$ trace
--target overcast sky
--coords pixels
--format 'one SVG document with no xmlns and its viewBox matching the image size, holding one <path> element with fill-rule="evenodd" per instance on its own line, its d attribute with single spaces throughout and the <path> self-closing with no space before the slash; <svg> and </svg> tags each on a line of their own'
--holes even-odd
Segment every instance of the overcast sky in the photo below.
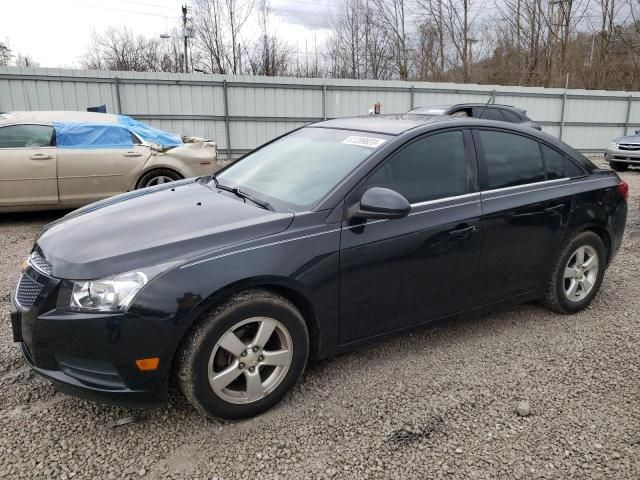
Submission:
<svg viewBox="0 0 640 480">
<path fill-rule="evenodd" d="M 20 53 L 29 55 L 43 67 L 79 67 L 78 59 L 86 52 L 92 30 L 100 32 L 111 26 L 127 26 L 137 33 L 149 36 L 158 36 L 181 24 L 181 6 L 186 0 L 2 0 L 2 14 L 0 18 L 0 42 L 8 43 L 14 54 Z M 327 24 L 329 17 L 329 5 L 336 0 L 271 0 L 272 9 L 279 15 L 282 28 L 278 28 L 279 33 L 289 42 L 293 49 L 305 51 L 305 42 L 311 50 L 315 39 L 323 37 L 322 27 Z"/>
</svg>

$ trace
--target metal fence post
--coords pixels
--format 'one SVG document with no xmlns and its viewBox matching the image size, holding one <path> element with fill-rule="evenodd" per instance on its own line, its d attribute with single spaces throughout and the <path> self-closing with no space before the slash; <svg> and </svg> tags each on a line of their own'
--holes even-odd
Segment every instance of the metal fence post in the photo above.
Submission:
<svg viewBox="0 0 640 480">
<path fill-rule="evenodd" d="M 491 95 L 491 102 L 489 103 L 494 104 L 495 104 L 495 100 L 496 92 L 495 90 L 492 90 Z"/>
<path fill-rule="evenodd" d="M 631 111 L 632 107 L 633 97 L 634 96 L 630 95 L 628 97 L 628 102 L 627 106 L 625 123 L 624 128 L 623 136 L 626 136 L 629 128 L 630 119 Z"/>
<path fill-rule="evenodd" d="M 327 118 L 326 114 L 327 110 L 326 99 L 326 83 L 323 83 L 322 88 L 322 115 L 324 120 L 328 119 Z"/>
<path fill-rule="evenodd" d="M 121 98 L 120 93 L 120 80 L 118 76 L 117 75 L 114 79 L 116 98 L 116 102 L 117 112 L 118 114 L 122 114 Z"/>
<path fill-rule="evenodd" d="M 565 119 L 565 107 L 566 103 L 567 93 L 566 88 L 562 96 L 561 114 L 560 123 L 559 135 L 558 139 L 562 140 L 563 136 L 564 123 Z"/>
<path fill-rule="evenodd" d="M 223 90 L 224 106 L 225 128 L 225 132 L 227 151 L 227 160 L 231 160 L 231 152 L 230 129 L 229 113 L 228 104 L 228 90 L 227 81 L 225 78 L 223 81 Z"/>
<path fill-rule="evenodd" d="M 411 85 L 410 90 L 410 110 L 414 109 L 414 99 L 415 89 L 414 85 Z"/>
</svg>

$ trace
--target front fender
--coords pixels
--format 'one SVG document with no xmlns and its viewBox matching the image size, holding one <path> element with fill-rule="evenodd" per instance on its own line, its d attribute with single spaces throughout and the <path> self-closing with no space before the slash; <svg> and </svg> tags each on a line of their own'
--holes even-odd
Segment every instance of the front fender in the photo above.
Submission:
<svg viewBox="0 0 640 480">
<path fill-rule="evenodd" d="M 289 230 L 279 234 L 216 251 L 212 256 L 192 261 L 174 269 L 154 280 L 136 297 L 130 311 L 135 314 L 174 324 L 187 329 L 205 312 L 218 302 L 243 289 L 261 287 L 275 287 L 280 291 L 291 291 L 305 300 L 314 313 L 312 320 L 316 322 L 317 340 L 324 348 L 320 355 L 324 356 L 327 349 L 332 350 L 337 346 L 339 310 L 339 249 L 340 231 L 336 226 L 324 225 L 320 227 Z M 176 349 L 181 339 L 176 339 Z"/>
</svg>

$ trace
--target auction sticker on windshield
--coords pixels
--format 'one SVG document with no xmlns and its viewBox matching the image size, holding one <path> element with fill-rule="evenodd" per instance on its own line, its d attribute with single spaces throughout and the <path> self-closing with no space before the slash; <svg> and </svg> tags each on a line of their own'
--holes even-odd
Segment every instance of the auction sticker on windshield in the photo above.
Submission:
<svg viewBox="0 0 640 480">
<path fill-rule="evenodd" d="M 344 144 L 363 146 L 371 148 L 376 148 L 386 142 L 386 140 L 377 138 L 360 136 L 351 136 L 342 141 L 343 145 Z"/>
</svg>

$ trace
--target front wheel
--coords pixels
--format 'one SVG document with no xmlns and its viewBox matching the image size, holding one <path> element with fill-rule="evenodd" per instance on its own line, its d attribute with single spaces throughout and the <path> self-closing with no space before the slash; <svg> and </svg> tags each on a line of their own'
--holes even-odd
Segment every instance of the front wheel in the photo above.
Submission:
<svg viewBox="0 0 640 480">
<path fill-rule="evenodd" d="M 542 304 L 549 308 L 562 313 L 573 313 L 581 310 L 589 305 L 597 293 L 603 280 L 606 264 L 606 251 L 602 240 L 595 232 L 587 231 L 576 235 L 566 243 L 553 269 Z"/>
<path fill-rule="evenodd" d="M 308 331 L 302 315 L 288 300 L 276 294 L 261 290 L 253 290 L 241 293 L 231 298 L 202 318 L 186 340 L 178 360 L 178 378 L 182 391 L 190 402 L 204 414 L 224 418 L 243 418 L 260 414 L 275 405 L 298 381 L 306 364 L 309 347 Z"/>
<path fill-rule="evenodd" d="M 143 175 L 139 180 L 136 187 L 137 189 L 155 186 L 174 181 L 184 178 L 176 172 L 172 170 L 168 169 L 156 169 L 148 172 Z"/>
<path fill-rule="evenodd" d="M 612 169 L 615 171 L 620 172 L 627 171 L 629 167 L 629 164 L 620 162 L 611 162 L 610 164 Z"/>
</svg>

